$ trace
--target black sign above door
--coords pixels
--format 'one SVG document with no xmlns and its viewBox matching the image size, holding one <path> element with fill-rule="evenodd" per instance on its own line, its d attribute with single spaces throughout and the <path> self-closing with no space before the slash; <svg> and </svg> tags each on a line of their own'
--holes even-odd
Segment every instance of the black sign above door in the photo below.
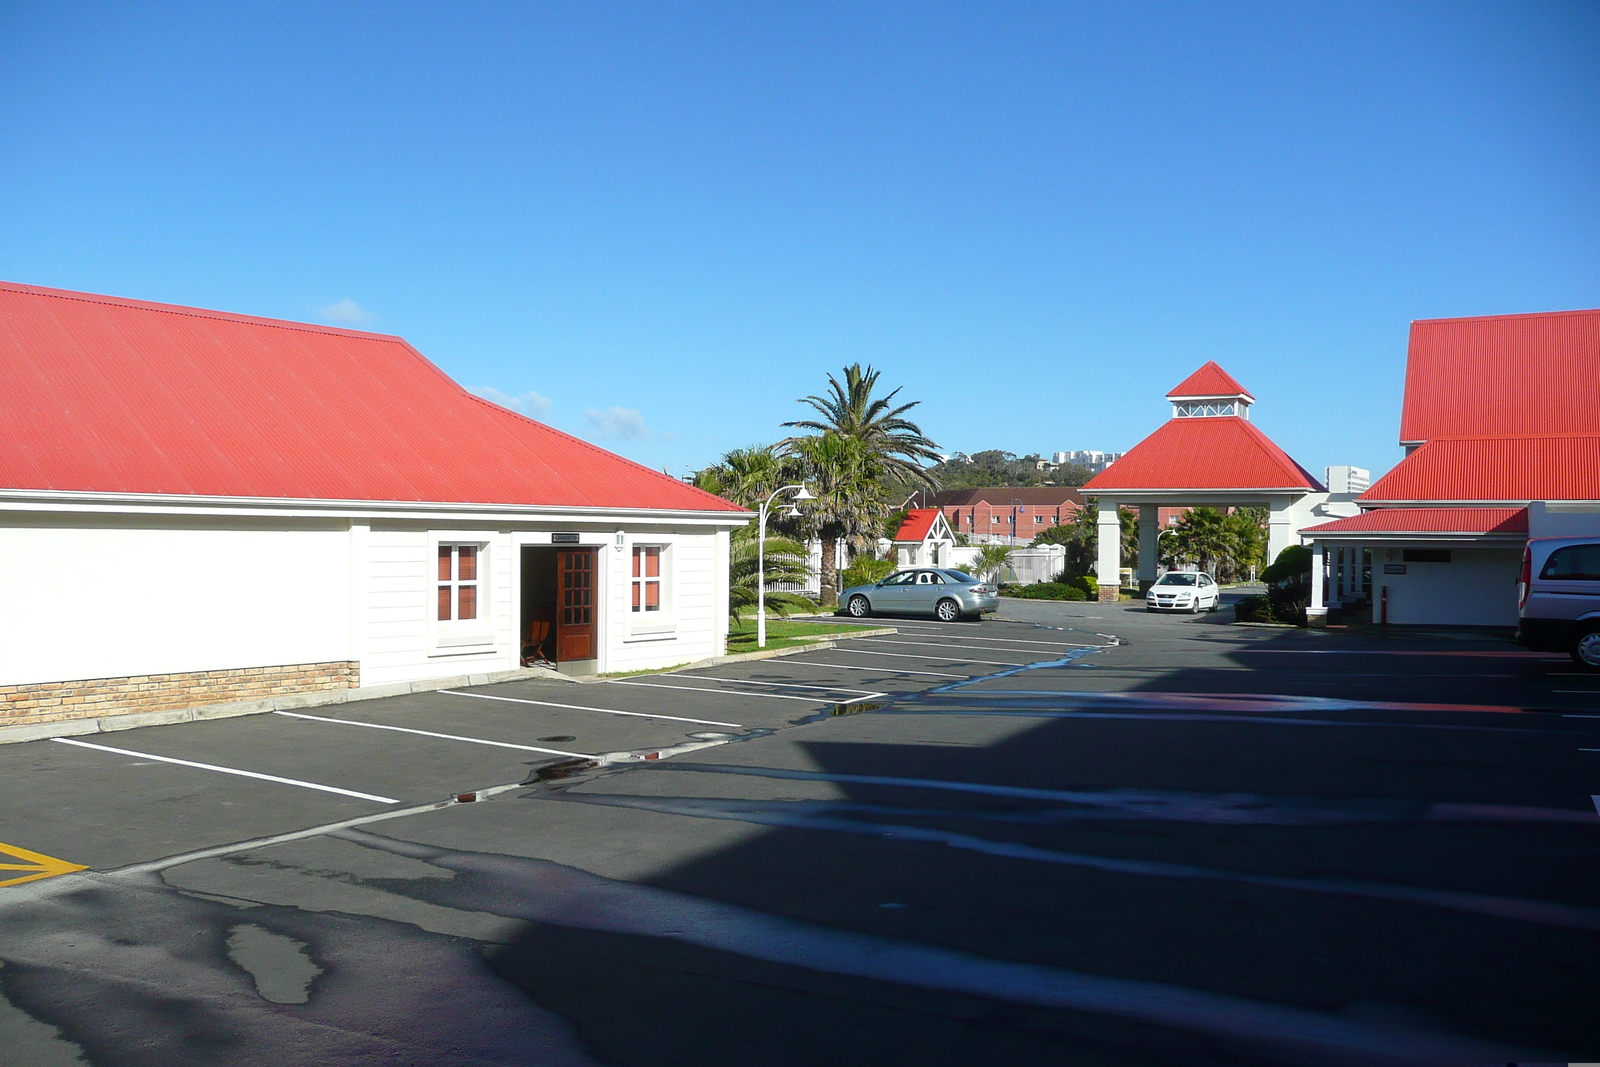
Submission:
<svg viewBox="0 0 1600 1067">
<path fill-rule="evenodd" d="M 554 544 L 576 544 L 580 543 L 580 534 L 575 532 L 557 532 L 551 534 L 551 542 Z"/>
</svg>

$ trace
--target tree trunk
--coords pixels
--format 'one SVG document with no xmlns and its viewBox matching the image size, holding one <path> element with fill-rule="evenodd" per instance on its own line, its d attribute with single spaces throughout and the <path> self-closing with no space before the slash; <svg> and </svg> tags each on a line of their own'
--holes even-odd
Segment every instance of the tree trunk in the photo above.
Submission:
<svg viewBox="0 0 1600 1067">
<path fill-rule="evenodd" d="M 837 607 L 838 603 L 837 555 L 838 537 L 823 536 L 821 540 L 820 599 L 822 607 Z"/>
</svg>

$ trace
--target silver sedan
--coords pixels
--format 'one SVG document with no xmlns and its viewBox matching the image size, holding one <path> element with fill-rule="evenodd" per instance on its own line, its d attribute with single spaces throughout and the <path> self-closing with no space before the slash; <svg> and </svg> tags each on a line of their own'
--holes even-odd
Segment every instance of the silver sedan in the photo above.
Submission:
<svg viewBox="0 0 1600 1067">
<path fill-rule="evenodd" d="M 853 587 L 844 591 L 840 599 L 847 614 L 861 619 L 873 613 L 930 613 L 941 621 L 954 621 L 964 616 L 974 616 L 997 610 L 999 597 L 996 586 L 983 583 L 961 571 L 949 569 L 918 569 L 897 572 L 874 584 Z"/>
</svg>

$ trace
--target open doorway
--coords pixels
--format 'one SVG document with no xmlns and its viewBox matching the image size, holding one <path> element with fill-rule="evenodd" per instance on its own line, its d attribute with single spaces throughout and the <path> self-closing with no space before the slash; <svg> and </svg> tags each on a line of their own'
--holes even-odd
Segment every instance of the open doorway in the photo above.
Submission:
<svg viewBox="0 0 1600 1067">
<path fill-rule="evenodd" d="M 596 552 L 592 548 L 522 547 L 520 605 L 521 662 L 525 666 L 550 665 L 569 673 L 592 673 L 597 663 L 596 588 Z"/>
</svg>

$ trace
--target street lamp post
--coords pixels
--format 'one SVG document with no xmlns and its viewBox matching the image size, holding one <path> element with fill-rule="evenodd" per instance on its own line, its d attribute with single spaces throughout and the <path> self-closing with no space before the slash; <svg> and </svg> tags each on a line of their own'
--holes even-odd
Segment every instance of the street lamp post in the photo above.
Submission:
<svg viewBox="0 0 1600 1067">
<path fill-rule="evenodd" d="M 758 517 L 758 564 L 757 587 L 758 610 L 757 629 L 757 649 L 765 648 L 766 642 L 764 552 L 765 531 L 770 505 L 782 493 L 795 491 L 789 510 L 784 514 L 788 517 L 798 517 L 801 513 L 794 502 L 815 499 L 804 483 L 781 487 L 776 490 L 760 505 Z"/>
</svg>

